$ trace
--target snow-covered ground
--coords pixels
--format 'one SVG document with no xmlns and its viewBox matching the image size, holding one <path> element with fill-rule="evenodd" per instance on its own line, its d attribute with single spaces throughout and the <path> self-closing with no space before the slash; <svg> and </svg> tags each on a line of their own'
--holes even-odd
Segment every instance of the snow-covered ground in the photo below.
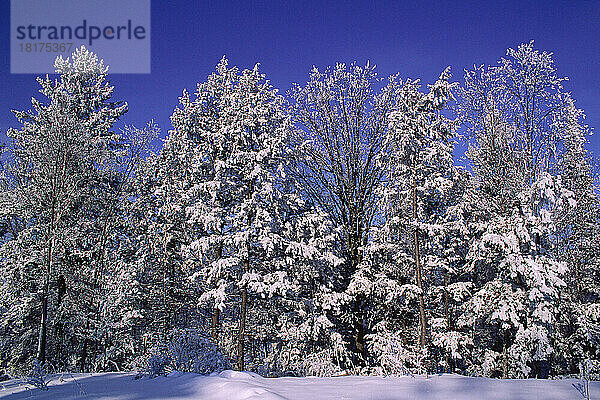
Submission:
<svg viewBox="0 0 600 400">
<path fill-rule="evenodd" d="M 110 399 L 127 400 L 160 399 L 244 400 L 255 399 L 273 400 L 292 399 L 304 400 L 351 399 L 380 400 L 407 399 L 465 400 L 492 399 L 553 400 L 580 399 L 580 395 L 572 385 L 577 380 L 498 380 L 448 375 L 426 377 L 358 377 L 354 376 L 330 378 L 263 378 L 255 374 L 226 371 L 217 375 L 205 376 L 183 373 L 174 373 L 167 377 L 134 379 L 135 373 L 80 374 L 55 376 L 48 390 L 43 392 L 37 389 L 27 389 L 21 382 L 14 380 L 0 383 L 0 399 Z M 591 399 L 600 399 L 600 382 L 594 382 L 590 385 Z"/>
</svg>

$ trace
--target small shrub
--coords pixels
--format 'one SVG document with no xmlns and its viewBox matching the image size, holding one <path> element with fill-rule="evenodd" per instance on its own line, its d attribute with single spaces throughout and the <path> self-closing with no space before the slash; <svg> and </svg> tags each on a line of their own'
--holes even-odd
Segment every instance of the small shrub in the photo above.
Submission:
<svg viewBox="0 0 600 400">
<path fill-rule="evenodd" d="M 204 375 L 230 368 L 229 363 L 218 348 L 218 346 L 214 344 L 209 336 L 203 333 L 187 329 L 189 330 L 174 330 L 166 341 L 155 346 L 152 350 L 145 364 L 144 374 L 152 378 L 161 375 L 166 375 L 173 371 L 190 372 Z"/>
<path fill-rule="evenodd" d="M 43 391 L 48 391 L 48 384 L 51 380 L 48 376 L 46 368 L 46 365 L 41 363 L 36 359 L 33 362 L 31 369 L 28 374 L 24 379 L 26 383 L 35 387 Z"/>
</svg>

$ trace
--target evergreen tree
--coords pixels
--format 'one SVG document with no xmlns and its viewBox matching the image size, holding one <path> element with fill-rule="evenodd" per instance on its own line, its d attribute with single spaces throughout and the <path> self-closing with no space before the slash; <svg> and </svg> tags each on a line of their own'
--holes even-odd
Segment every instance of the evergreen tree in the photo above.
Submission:
<svg viewBox="0 0 600 400">
<path fill-rule="evenodd" d="M 448 195 L 460 195 L 455 186 L 458 182 L 459 172 L 455 169 L 452 157 L 452 122 L 440 113 L 452 97 L 449 71 L 445 71 L 427 93 L 419 92 L 419 81 L 408 81 L 404 83 L 398 107 L 389 114 L 390 130 L 384 141 L 384 153 L 378 158 L 386 177 L 378 187 L 382 224 L 373 230 L 372 238 L 368 246 L 370 258 L 353 277 L 349 289 L 350 294 L 370 293 L 375 315 L 370 318 L 375 332 L 368 337 L 378 366 L 387 372 L 397 373 L 413 370 L 424 371 L 430 337 L 427 319 L 429 312 L 427 303 L 430 286 L 451 267 L 444 249 L 448 238 L 445 217 L 448 208 L 455 200 Z"/>
<path fill-rule="evenodd" d="M 61 321 L 53 317 L 61 314 L 64 301 L 74 300 L 66 296 L 72 285 L 77 285 L 93 274 L 83 261 L 89 248 L 80 248 L 82 237 L 88 226 L 87 212 L 101 190 L 101 183 L 106 176 L 104 170 L 120 138 L 112 130 L 112 126 L 126 111 L 127 105 L 111 101 L 113 87 L 106 81 L 107 69 L 95 55 L 83 47 L 74 52 L 70 59 L 57 58 L 54 66 L 59 79 L 38 78 L 42 94 L 49 99 L 45 103 L 32 98 L 32 111 L 14 111 L 22 126 L 20 130 L 12 129 L 7 132 L 13 144 L 8 148 L 12 158 L 11 189 L 5 193 L 15 204 L 13 210 L 17 212 L 20 228 L 5 245 L 5 252 L 12 248 L 11 253 L 7 253 L 3 266 L 7 276 L 13 279 L 11 286 L 24 289 L 23 277 L 30 282 L 11 306 L 21 308 L 20 318 L 29 318 L 31 304 L 35 304 L 35 315 L 40 318 L 36 358 L 43 364 L 48 358 L 48 335 L 52 327 L 56 337 L 52 344 L 54 351 L 50 358 L 58 357 L 59 346 L 67 334 Z M 76 347 L 77 341 L 70 341 L 65 345 L 67 354 Z M 27 357 L 24 353 L 19 359 L 24 361 Z M 80 296 L 85 289 L 78 287 Z M 70 336 L 77 336 L 77 332 L 70 332 Z"/>
</svg>

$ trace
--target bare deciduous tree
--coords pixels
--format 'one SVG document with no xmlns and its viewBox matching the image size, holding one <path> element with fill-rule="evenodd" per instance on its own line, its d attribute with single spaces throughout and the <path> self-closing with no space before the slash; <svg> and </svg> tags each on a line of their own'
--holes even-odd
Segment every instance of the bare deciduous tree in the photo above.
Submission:
<svg viewBox="0 0 600 400">
<path fill-rule="evenodd" d="M 401 86 L 396 76 L 391 76 L 385 86 L 381 84 L 374 67 L 368 64 L 364 66 L 339 64 L 322 72 L 315 67 L 310 73 L 309 80 L 304 87 L 296 84 L 290 92 L 292 103 L 291 109 L 299 130 L 297 145 L 300 149 L 296 172 L 298 179 L 309 198 L 328 214 L 332 221 L 342 228 L 343 255 L 346 259 L 340 289 L 344 290 L 362 259 L 362 249 L 366 242 L 366 236 L 376 214 L 376 199 L 375 190 L 384 173 L 377 162 L 388 125 L 387 114 L 396 107 Z M 354 350 L 364 354 L 364 323 L 361 313 L 360 300 L 354 304 Z"/>
</svg>

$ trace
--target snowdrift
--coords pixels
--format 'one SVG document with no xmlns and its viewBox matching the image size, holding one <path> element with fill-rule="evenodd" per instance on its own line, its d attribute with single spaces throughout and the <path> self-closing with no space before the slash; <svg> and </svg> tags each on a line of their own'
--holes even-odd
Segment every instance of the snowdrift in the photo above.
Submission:
<svg viewBox="0 0 600 400">
<path fill-rule="evenodd" d="M 0 399 L 107 399 L 130 400 L 155 399 L 178 400 L 198 399 L 203 400 L 249 400 L 253 399 L 272 400 L 327 400 L 331 399 L 398 400 L 402 399 L 445 400 L 489 399 L 540 400 L 544 399 L 553 400 L 577 399 L 581 396 L 572 385 L 579 381 L 573 379 L 559 380 L 500 380 L 467 377 L 456 375 L 444 375 L 427 377 L 359 377 L 355 376 L 328 378 L 305 377 L 301 378 L 264 378 L 252 373 L 226 371 L 210 376 L 203 376 L 186 373 L 173 373 L 166 377 L 135 379 L 136 373 L 72 374 L 52 376 L 48 392 L 29 387 L 19 380 L 12 380 L 0 383 Z M 600 398 L 600 382 L 592 382 L 590 386 L 591 398 Z"/>
</svg>

